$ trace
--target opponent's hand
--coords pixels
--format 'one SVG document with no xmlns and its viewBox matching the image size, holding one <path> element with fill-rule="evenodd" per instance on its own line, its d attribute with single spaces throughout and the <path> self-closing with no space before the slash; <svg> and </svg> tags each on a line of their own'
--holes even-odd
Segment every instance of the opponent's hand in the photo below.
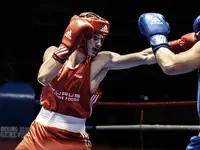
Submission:
<svg viewBox="0 0 200 150">
<path fill-rule="evenodd" d="M 193 29 L 196 34 L 198 38 L 198 41 L 200 41 L 200 14 L 195 20 L 193 24 Z"/>
<path fill-rule="evenodd" d="M 64 63 L 66 60 L 77 47 L 83 39 L 87 40 L 91 39 L 94 33 L 94 29 L 91 24 L 84 20 L 83 19 L 74 17 L 75 18 L 71 19 L 69 24 L 64 33 L 61 44 L 60 45 L 56 51 L 54 52 L 53 57 L 56 60 L 61 63 Z"/>
<path fill-rule="evenodd" d="M 179 53 L 187 50 L 191 48 L 197 41 L 197 37 L 195 33 L 193 32 L 189 33 L 188 33 L 182 36 L 180 39 L 172 41 L 169 41 L 170 50 L 175 53 Z"/>
<path fill-rule="evenodd" d="M 165 21 L 164 16 L 158 13 L 145 13 L 141 15 L 138 20 L 138 26 L 141 33 L 142 34 L 147 37 L 149 41 L 153 51 L 155 53 L 156 50 L 161 47 L 165 47 L 169 48 L 168 41 L 166 37 L 170 31 L 170 27 L 168 23 Z"/>
</svg>

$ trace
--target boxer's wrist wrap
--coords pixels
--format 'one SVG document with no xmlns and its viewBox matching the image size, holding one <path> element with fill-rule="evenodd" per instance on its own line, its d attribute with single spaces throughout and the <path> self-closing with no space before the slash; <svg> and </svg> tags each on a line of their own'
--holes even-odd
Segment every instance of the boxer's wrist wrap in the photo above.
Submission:
<svg viewBox="0 0 200 150">
<path fill-rule="evenodd" d="M 167 40 L 166 36 L 162 35 L 155 35 L 151 37 L 150 38 L 149 42 L 150 40 L 150 44 L 152 48 L 153 53 L 155 54 L 155 53 L 160 47 L 164 47 L 169 48 L 168 40 Z"/>
<path fill-rule="evenodd" d="M 67 59 L 62 59 L 60 58 L 54 53 L 52 57 L 57 61 L 62 64 L 64 64 L 66 60 Z"/>
</svg>

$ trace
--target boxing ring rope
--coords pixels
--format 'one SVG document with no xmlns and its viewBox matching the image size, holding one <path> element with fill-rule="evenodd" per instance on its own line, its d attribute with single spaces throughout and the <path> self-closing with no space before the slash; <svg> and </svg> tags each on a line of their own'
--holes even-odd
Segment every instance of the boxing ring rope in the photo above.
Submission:
<svg viewBox="0 0 200 150">
<path fill-rule="evenodd" d="M 112 106 L 117 107 L 159 107 L 174 106 L 186 106 L 195 105 L 198 103 L 195 101 L 180 101 L 178 102 L 173 101 L 169 102 L 100 102 L 99 101 L 98 106 L 110 106 L 114 107 Z"/>
<path fill-rule="evenodd" d="M 141 107 L 159 107 L 174 106 L 193 106 L 197 104 L 197 101 L 177 101 L 179 102 L 173 101 L 169 101 L 171 102 L 98 102 L 98 106 L 108 107 L 112 106 L 113 107 L 135 107 L 133 108 L 138 107 L 136 108 Z M 40 104 L 40 101 L 38 100 L 36 100 L 35 104 Z"/>
<path fill-rule="evenodd" d="M 87 126 L 87 130 L 181 130 L 196 131 L 200 131 L 200 125 L 170 125 L 152 124 L 144 124 L 142 123 L 143 119 L 143 110 L 141 113 L 140 123 L 142 124 L 130 125 L 101 125 L 91 126 Z M 107 107 L 130 107 L 134 108 L 155 107 L 160 107 L 179 106 L 194 106 L 198 103 L 195 101 L 171 101 L 169 102 L 100 102 L 99 101 L 98 106 Z M 36 104 L 40 104 L 40 100 L 36 100 Z"/>
<path fill-rule="evenodd" d="M 95 128 L 97 130 L 160 130 L 158 131 L 163 130 L 182 130 L 187 131 L 185 130 L 192 131 L 200 131 L 200 126 L 198 125 L 163 125 L 157 124 L 153 125 L 147 124 L 140 124 L 136 125 L 106 125 L 108 126 L 102 125 L 98 125 L 94 127 L 95 126 L 87 126 L 87 129 L 91 129 Z"/>
</svg>

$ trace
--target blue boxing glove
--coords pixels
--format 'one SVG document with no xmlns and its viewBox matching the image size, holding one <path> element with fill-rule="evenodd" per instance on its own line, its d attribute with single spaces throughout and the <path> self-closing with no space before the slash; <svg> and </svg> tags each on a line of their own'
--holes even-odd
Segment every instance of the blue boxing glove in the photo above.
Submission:
<svg viewBox="0 0 200 150">
<path fill-rule="evenodd" d="M 199 34 L 200 28 L 200 14 L 195 20 L 193 24 L 193 29 L 194 31 L 197 35 L 198 41 L 200 41 L 200 32 Z"/>
<path fill-rule="evenodd" d="M 168 41 L 166 37 L 170 31 L 170 27 L 168 23 L 164 20 L 164 16 L 158 13 L 145 13 L 141 15 L 138 20 L 138 26 L 141 33 L 142 34 L 147 37 L 149 41 L 153 51 L 155 53 L 157 49 L 161 47 L 165 47 L 169 48 Z"/>
</svg>

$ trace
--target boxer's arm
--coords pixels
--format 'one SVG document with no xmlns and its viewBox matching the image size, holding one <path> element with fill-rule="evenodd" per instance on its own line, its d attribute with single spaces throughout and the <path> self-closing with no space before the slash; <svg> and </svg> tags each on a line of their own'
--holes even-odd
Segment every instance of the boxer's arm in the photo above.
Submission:
<svg viewBox="0 0 200 150">
<path fill-rule="evenodd" d="M 39 83 L 43 84 L 41 85 L 46 85 L 50 83 L 55 77 L 61 68 L 62 66 L 62 64 L 55 60 L 52 56 L 54 52 L 57 48 L 58 47 L 52 46 L 48 48 L 47 49 L 45 52 L 43 56 L 43 63 L 40 67 L 37 78 Z"/>
<path fill-rule="evenodd" d="M 105 68 L 108 68 L 110 70 L 114 70 L 127 69 L 133 67 L 139 66 L 142 65 L 146 65 L 155 64 L 156 62 L 155 57 L 152 52 L 152 49 L 150 48 L 148 48 L 140 52 L 132 53 L 124 55 L 122 55 L 112 52 L 107 52 L 110 56 L 110 60 L 105 66 Z"/>
<path fill-rule="evenodd" d="M 66 63 L 65 62 L 68 58 L 74 51 L 80 43 L 82 39 L 86 39 L 87 40 L 92 38 L 94 31 L 94 29 L 91 24 L 84 20 L 78 18 L 74 18 L 76 19 L 71 20 L 64 33 L 61 44 L 60 45 L 54 52 L 52 57 L 57 61 L 62 64 Z"/>
<path fill-rule="evenodd" d="M 159 49 L 155 54 L 157 62 L 165 73 L 169 75 L 175 75 L 187 73 L 193 71 L 198 68 L 200 67 L 200 42 L 197 42 L 194 46 L 187 51 L 177 54 L 175 54 L 167 48 L 161 47 L 163 48 L 159 48 Z"/>
<path fill-rule="evenodd" d="M 198 34 L 200 30 L 200 16 L 198 16 L 195 20 L 193 24 L 193 29 L 195 33 L 194 37 L 198 42 L 197 42 L 188 50 L 184 52 L 177 54 L 175 54 L 172 52 L 167 48 L 160 48 L 155 54 L 157 61 L 157 62 L 166 74 L 171 75 L 175 75 L 187 73 L 199 68 L 200 66 L 200 35 Z M 195 39 L 193 38 L 191 38 L 189 39 Z M 195 40 L 191 40 L 193 41 Z"/>
</svg>

